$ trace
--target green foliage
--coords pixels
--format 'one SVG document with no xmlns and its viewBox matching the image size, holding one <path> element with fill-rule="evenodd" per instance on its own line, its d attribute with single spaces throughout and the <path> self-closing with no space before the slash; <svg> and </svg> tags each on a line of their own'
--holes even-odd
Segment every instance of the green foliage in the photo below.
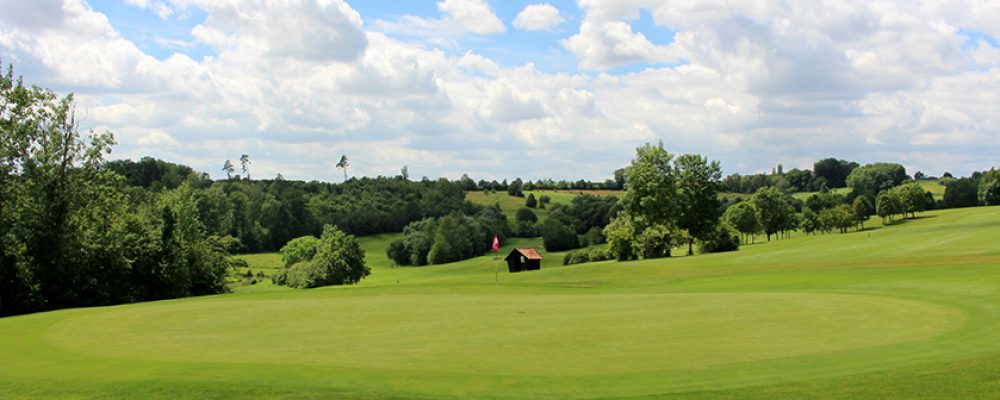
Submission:
<svg viewBox="0 0 1000 400">
<path fill-rule="evenodd" d="M 513 234 L 504 215 L 497 206 L 484 207 L 471 217 L 455 212 L 438 219 L 429 218 L 409 224 L 404 228 L 402 237 L 390 243 L 386 251 L 387 256 L 398 265 L 416 265 L 439 264 L 457 261 L 481 255 L 491 248 L 494 235 L 502 242 Z"/>
<path fill-rule="evenodd" d="M 664 149 L 662 142 L 655 146 L 646 144 L 637 149 L 635 158 L 625 171 L 627 177 L 626 192 L 621 202 L 623 211 L 632 217 L 633 221 L 642 232 L 647 226 L 672 224 L 676 219 L 678 212 L 677 186 L 676 177 L 672 164 L 673 156 Z"/>
<path fill-rule="evenodd" d="M 943 207 L 948 208 L 973 207 L 979 205 L 979 198 L 978 194 L 979 182 L 970 178 L 961 178 L 947 182 L 943 198 Z"/>
<path fill-rule="evenodd" d="M 876 200 L 876 214 L 881 217 L 884 225 L 888 217 L 889 222 L 893 222 L 896 214 L 902 214 L 904 211 L 904 205 L 902 200 L 896 191 L 887 190 L 886 191 L 880 192 Z"/>
<path fill-rule="evenodd" d="M 817 213 L 824 209 L 831 208 L 845 203 L 846 199 L 844 196 L 832 191 L 823 191 L 819 193 L 811 195 L 805 202 L 805 207 Z"/>
<path fill-rule="evenodd" d="M 298 261 L 274 276 L 274 283 L 281 285 L 285 285 L 295 288 L 311 288 L 331 285 L 354 284 L 370 274 L 370 269 L 365 262 L 365 253 L 357 239 L 332 226 L 327 225 L 322 236 L 315 243 L 314 255 L 310 258 Z M 295 245 L 297 250 L 308 250 L 310 240 L 301 240 Z M 283 260 L 285 255 L 283 251 Z"/>
<path fill-rule="evenodd" d="M 507 191 L 508 195 L 518 197 L 524 197 L 523 188 L 523 182 L 520 178 L 516 178 L 515 180 L 510 183 L 507 187 Z"/>
<path fill-rule="evenodd" d="M 638 251 L 642 258 L 646 259 L 670 257 L 672 247 L 683 244 L 687 238 L 678 230 L 670 226 L 662 225 L 653 225 L 647 227 L 638 234 L 635 238 L 636 245 L 638 246 Z"/>
<path fill-rule="evenodd" d="M 629 215 L 623 213 L 613 220 L 603 231 L 608 243 L 608 250 L 618 261 L 624 261 L 637 259 L 639 255 L 635 239 L 637 234 L 635 225 Z"/>
<path fill-rule="evenodd" d="M 723 216 L 725 223 L 734 228 L 742 234 L 751 237 L 755 234 L 763 231 L 763 225 L 761 222 L 759 212 L 752 202 L 741 202 L 727 208 Z"/>
<path fill-rule="evenodd" d="M 563 265 L 568 265 L 602 261 L 612 260 L 616 257 L 604 246 L 595 246 L 571 251 L 566 254 L 563 259 Z"/>
<path fill-rule="evenodd" d="M 711 162 L 699 155 L 685 154 L 677 158 L 673 164 L 677 175 L 679 213 L 676 224 L 679 228 L 688 231 L 688 255 L 693 254 L 693 244 L 695 240 L 706 240 L 715 235 L 721 213 L 721 201 L 718 195 L 721 176 L 721 168 L 718 162 Z"/>
<path fill-rule="evenodd" d="M 606 243 L 606 239 L 601 228 L 594 226 L 584 234 L 582 239 L 584 246 L 592 246 Z"/>
<path fill-rule="evenodd" d="M 893 163 L 873 163 L 854 169 L 847 178 L 847 184 L 853 191 L 856 195 L 875 196 L 883 190 L 889 189 L 897 186 L 909 179 L 904 167 L 901 165 Z"/>
<path fill-rule="evenodd" d="M 841 204 L 834 207 L 821 210 L 818 215 L 818 219 L 821 229 L 826 232 L 831 232 L 835 229 L 845 234 L 849 228 L 855 226 L 856 222 L 853 210 L 851 206 L 845 204 Z"/>
<path fill-rule="evenodd" d="M 794 214 L 795 209 L 791 204 L 793 200 L 791 196 L 774 188 L 761 188 L 753 197 L 751 201 L 759 213 L 762 226 L 765 233 L 769 241 L 771 236 L 777 233 L 794 229 L 797 225 Z"/>
<path fill-rule="evenodd" d="M 902 210 L 904 214 L 908 213 L 915 217 L 915 213 L 924 211 L 927 207 L 927 197 L 926 193 L 922 188 L 918 182 L 909 182 L 893 189 L 898 195 L 902 203 Z"/>
<path fill-rule="evenodd" d="M 310 260 L 314 257 L 317 251 L 319 243 L 319 239 L 313 236 L 303 236 L 290 241 L 284 246 L 280 250 L 281 257 L 285 268 L 289 268 L 298 263 Z"/>
<path fill-rule="evenodd" d="M 5 315 L 66 307 L 93 306 L 223 292 L 228 258 L 228 241 L 208 235 L 197 217 L 197 195 L 186 181 L 170 192 L 153 194 L 127 188 L 124 178 L 114 172 L 103 159 L 115 143 L 112 134 L 91 132 L 86 139 L 78 132 L 73 95 L 59 98 L 49 90 L 24 85 L 11 68 L 0 79 L 0 130 L 5 138 L 0 143 L 0 315 Z"/>
<path fill-rule="evenodd" d="M 556 252 L 574 249 L 580 247 L 578 236 L 574 229 L 557 218 L 553 218 L 551 214 L 539 227 L 545 249 L 550 252 Z"/>
<path fill-rule="evenodd" d="M 535 197 L 533 193 L 529 193 L 526 200 L 525 205 L 526 207 L 531 208 L 536 208 L 538 204 Z"/>
<path fill-rule="evenodd" d="M 1000 205 L 1000 170 L 992 169 L 990 171 L 984 174 L 980 180 L 978 191 L 979 202 L 984 205 L 990 206 L 995 205 Z"/>
<path fill-rule="evenodd" d="M 813 172 L 816 177 L 824 179 L 827 186 L 831 188 L 839 188 L 848 186 L 847 179 L 850 175 L 859 165 L 854 162 L 850 162 L 833 158 L 828 158 L 815 162 L 813 168 Z"/>
<path fill-rule="evenodd" d="M 523 222 L 518 222 L 515 228 L 514 236 L 521 238 L 531 238 L 538 237 L 539 233 L 537 228 L 533 222 L 527 221 L 521 221 Z"/>
<path fill-rule="evenodd" d="M 527 222 L 534 223 L 538 221 L 538 216 L 529 208 L 526 207 L 518 209 L 515 220 L 519 223 L 523 222 Z"/>
<path fill-rule="evenodd" d="M 702 239 L 698 241 L 702 253 L 717 253 L 721 252 L 738 251 L 740 244 L 740 233 L 734 228 L 726 224 L 718 224 L 716 228 Z"/>
<path fill-rule="evenodd" d="M 864 224 L 875 211 L 875 207 L 871 203 L 866 196 L 861 196 L 856 198 L 852 204 L 852 210 L 854 214 L 855 221 L 863 228 Z"/>
</svg>

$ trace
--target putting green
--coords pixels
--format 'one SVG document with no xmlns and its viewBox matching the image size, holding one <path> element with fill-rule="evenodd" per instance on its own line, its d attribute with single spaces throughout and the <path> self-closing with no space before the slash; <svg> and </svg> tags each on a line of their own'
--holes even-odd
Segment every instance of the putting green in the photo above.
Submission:
<svg viewBox="0 0 1000 400">
<path fill-rule="evenodd" d="M 232 360 L 249 363 L 324 365 L 360 368 L 515 375 L 582 375 L 698 368 L 819 353 L 861 349 L 927 339 L 955 329 L 966 320 L 962 312 L 936 304 L 878 296 L 818 293 L 702 293 L 698 294 L 548 294 L 541 295 L 421 294 L 262 300 L 230 300 L 152 304 L 122 307 L 60 321 L 45 332 L 45 341 L 62 349 L 87 355 L 138 360 L 201 362 Z"/>
</svg>

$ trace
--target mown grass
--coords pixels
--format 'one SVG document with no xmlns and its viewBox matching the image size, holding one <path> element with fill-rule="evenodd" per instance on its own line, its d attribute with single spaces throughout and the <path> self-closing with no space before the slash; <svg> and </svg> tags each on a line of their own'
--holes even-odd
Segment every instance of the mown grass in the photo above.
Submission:
<svg viewBox="0 0 1000 400">
<path fill-rule="evenodd" d="M 299 290 L 256 284 L 234 294 L 111 307 L 66 310 L 0 319 L 0 398 L 346 398 L 351 399 L 438 398 L 649 398 L 853 399 L 858 398 L 997 398 L 1000 388 L 1000 250 L 997 246 L 1000 207 L 932 212 L 891 227 L 872 222 L 866 231 L 803 237 L 746 246 L 738 252 L 623 263 L 614 262 L 561 266 L 562 254 L 546 253 L 541 272 L 494 274 L 503 264 L 489 255 L 457 263 L 426 267 L 391 267 L 383 250 L 393 234 L 361 239 L 374 273 L 358 286 Z M 538 240 L 510 240 L 500 254 L 516 246 L 538 246 Z M 253 259 L 262 263 L 273 262 L 273 254 Z"/>
</svg>

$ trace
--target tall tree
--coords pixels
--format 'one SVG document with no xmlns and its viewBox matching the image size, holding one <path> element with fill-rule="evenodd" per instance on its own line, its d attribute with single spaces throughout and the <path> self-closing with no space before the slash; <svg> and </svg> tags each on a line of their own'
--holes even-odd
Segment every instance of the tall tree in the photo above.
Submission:
<svg viewBox="0 0 1000 400">
<path fill-rule="evenodd" d="M 235 170 L 234 166 L 231 162 L 231 161 L 227 159 L 224 164 L 224 165 L 222 169 L 227 175 L 227 179 L 232 179 L 232 174 L 233 174 Z"/>
<path fill-rule="evenodd" d="M 777 189 L 769 187 L 765 187 L 760 189 L 756 192 L 751 200 L 760 213 L 761 221 L 768 241 L 770 241 L 771 235 L 784 231 L 790 224 L 790 219 L 795 210 L 790 203 L 790 196 L 787 194 Z"/>
<path fill-rule="evenodd" d="M 860 225 L 861 229 L 864 229 L 864 222 L 867 221 L 874 211 L 874 208 L 866 196 L 859 196 L 853 201 L 852 208 L 856 222 Z"/>
<path fill-rule="evenodd" d="M 675 160 L 674 167 L 677 175 L 679 215 L 678 222 L 678 227 L 688 232 L 688 255 L 693 255 L 693 244 L 696 239 L 704 240 L 713 233 L 718 224 L 721 213 L 721 202 L 718 193 L 721 182 L 721 167 L 717 161 L 710 162 L 700 155 L 686 154 L 680 156 Z"/>
<path fill-rule="evenodd" d="M 339 161 L 336 165 L 336 168 L 339 168 L 343 170 L 345 182 L 347 179 L 347 169 L 349 165 L 348 158 L 346 155 L 342 155 L 342 156 Z"/>
<path fill-rule="evenodd" d="M 242 172 L 246 175 L 246 179 L 249 181 L 251 180 L 249 170 L 249 166 L 251 163 L 249 157 L 250 156 L 246 154 L 242 154 L 240 158 L 241 165 L 242 169 Z"/>
<path fill-rule="evenodd" d="M 828 186 L 832 188 L 847 187 L 846 179 L 854 169 L 858 167 L 857 163 L 840 160 L 833 158 L 828 158 L 815 162 L 813 172 L 817 179 L 821 177 L 825 179 Z"/>
<path fill-rule="evenodd" d="M 746 237 L 750 237 L 752 239 L 754 234 L 763 231 L 763 226 L 760 220 L 759 212 L 752 202 L 740 202 L 726 209 L 724 216 L 724 220 L 730 225 Z M 745 242 L 749 242 L 747 239 Z"/>
<path fill-rule="evenodd" d="M 626 191 L 621 202 L 622 211 L 618 216 L 619 221 L 607 226 L 605 232 L 609 242 L 609 248 L 619 260 L 631 259 L 638 255 L 645 257 L 669 256 L 670 248 L 682 239 L 677 222 L 679 212 L 677 174 L 672 166 L 673 156 L 665 150 L 661 141 L 657 146 L 646 144 L 637 149 L 636 156 L 625 170 L 626 181 L 625 185 Z"/>
<path fill-rule="evenodd" d="M 979 200 L 981 204 L 989 206 L 996 205 L 1000 205 L 1000 170 L 993 169 L 985 173 L 980 180 L 978 191 Z"/>
</svg>

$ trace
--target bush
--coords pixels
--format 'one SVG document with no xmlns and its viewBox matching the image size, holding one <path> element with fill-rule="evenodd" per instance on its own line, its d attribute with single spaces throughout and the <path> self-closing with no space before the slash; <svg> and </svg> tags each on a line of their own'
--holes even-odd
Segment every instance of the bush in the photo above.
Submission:
<svg viewBox="0 0 1000 400">
<path fill-rule="evenodd" d="M 574 249 L 579 247 L 579 240 L 575 231 L 573 228 L 564 224 L 555 218 L 548 218 L 541 226 L 540 230 L 543 240 L 543 244 L 546 250 L 550 252 L 554 252 Z"/>
<path fill-rule="evenodd" d="M 293 239 L 280 249 L 279 252 L 281 255 L 285 268 L 289 268 L 293 265 L 303 261 L 311 260 L 315 256 L 319 240 L 315 237 L 310 235 Z"/>
<path fill-rule="evenodd" d="M 279 272 L 274 279 L 275 283 L 297 288 L 310 288 L 329 285 L 356 283 L 371 273 L 364 260 L 364 252 L 356 238 L 341 231 L 335 227 L 328 225 L 324 229 L 322 237 L 318 239 L 314 256 L 308 260 L 299 261 L 290 267 Z"/>
<path fill-rule="evenodd" d="M 531 208 L 535 208 L 538 204 L 536 199 L 533 193 L 529 193 L 529 194 L 526 200 L 526 207 Z"/>
<path fill-rule="evenodd" d="M 603 233 L 602 227 L 593 226 L 584 234 L 583 239 L 583 244 L 586 246 L 592 246 L 606 243 L 606 239 Z"/>
<path fill-rule="evenodd" d="M 719 225 L 704 239 L 699 241 L 700 247 L 702 253 L 712 253 L 734 251 L 739 250 L 740 240 L 740 234 L 735 229 L 725 225 Z"/>
<path fill-rule="evenodd" d="M 515 229 L 515 236 L 522 238 L 534 238 L 539 236 L 538 230 L 534 223 L 530 222 L 519 222 Z"/>
<path fill-rule="evenodd" d="M 615 259 L 615 256 L 608 250 L 606 246 L 596 246 L 583 249 L 575 250 L 568 252 L 563 260 L 563 265 L 579 264 L 583 263 L 610 260 Z"/>
<path fill-rule="evenodd" d="M 536 223 L 538 219 L 537 215 L 530 208 L 524 207 L 519 209 L 516 213 L 516 220 L 518 223 L 523 222 L 527 222 Z"/>
</svg>

